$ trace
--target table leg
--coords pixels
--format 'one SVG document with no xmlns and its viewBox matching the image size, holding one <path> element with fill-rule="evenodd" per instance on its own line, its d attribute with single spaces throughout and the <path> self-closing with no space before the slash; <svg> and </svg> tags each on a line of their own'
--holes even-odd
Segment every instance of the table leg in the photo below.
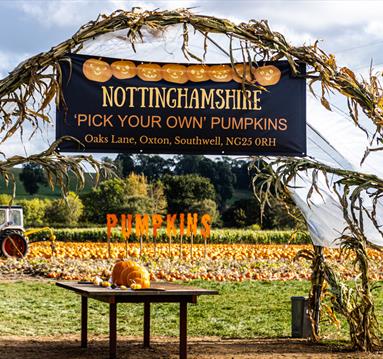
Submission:
<svg viewBox="0 0 383 359">
<path fill-rule="evenodd" d="M 181 301 L 180 304 L 180 340 L 179 355 L 180 359 L 187 359 L 187 302 Z"/>
<path fill-rule="evenodd" d="M 88 298 L 85 296 L 81 296 L 81 347 L 83 348 L 87 348 L 87 341 L 88 313 Z"/>
<path fill-rule="evenodd" d="M 149 348 L 150 346 L 150 302 L 144 302 L 144 346 L 145 348 Z"/>
<path fill-rule="evenodd" d="M 116 359 L 117 343 L 117 325 L 116 321 L 117 315 L 117 304 L 115 303 L 110 303 L 109 306 L 109 353 L 110 359 Z"/>
</svg>

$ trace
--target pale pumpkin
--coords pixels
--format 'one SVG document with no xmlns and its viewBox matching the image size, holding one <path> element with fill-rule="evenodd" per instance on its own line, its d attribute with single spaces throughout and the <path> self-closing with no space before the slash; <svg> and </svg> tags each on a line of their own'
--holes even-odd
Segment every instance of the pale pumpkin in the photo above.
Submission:
<svg viewBox="0 0 383 359">
<path fill-rule="evenodd" d="M 147 63 L 149 64 L 141 64 L 137 66 L 137 74 L 140 79 L 146 81 L 151 81 L 156 82 L 162 80 L 162 69 L 160 65 L 156 64 L 151 64 Z"/>
<path fill-rule="evenodd" d="M 174 83 L 183 84 L 187 82 L 188 82 L 187 70 L 186 66 L 177 64 L 167 64 L 162 67 L 162 73 L 164 80 Z"/>
<path fill-rule="evenodd" d="M 137 69 L 135 63 L 131 61 L 126 60 L 122 60 L 120 61 L 116 61 L 111 64 L 111 66 L 112 72 L 114 77 L 118 79 L 129 79 L 135 77 L 137 74 Z"/>
<path fill-rule="evenodd" d="M 83 72 L 86 78 L 92 81 L 103 82 L 109 81 L 112 76 L 112 71 L 109 64 L 107 62 L 95 59 L 87 59 L 83 64 Z"/>
<path fill-rule="evenodd" d="M 268 65 L 266 66 L 262 66 L 256 69 L 254 73 L 255 75 L 256 80 L 260 85 L 265 86 L 269 86 L 274 85 L 278 83 L 281 77 L 281 71 L 276 67 L 272 65 Z"/>
</svg>

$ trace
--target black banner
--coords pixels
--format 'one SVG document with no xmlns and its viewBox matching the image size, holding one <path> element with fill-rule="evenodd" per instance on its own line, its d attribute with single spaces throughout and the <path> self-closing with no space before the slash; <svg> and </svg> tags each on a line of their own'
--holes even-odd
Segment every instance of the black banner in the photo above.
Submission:
<svg viewBox="0 0 383 359">
<path fill-rule="evenodd" d="M 170 153 L 244 155 L 270 155 L 303 156 L 306 152 L 306 93 L 305 78 L 293 77 L 287 61 L 269 62 L 247 67 L 245 73 L 248 79 L 265 88 L 261 90 L 247 85 L 244 93 L 238 74 L 243 74 L 244 64 L 236 64 L 234 71 L 230 64 L 212 65 L 191 65 L 138 62 L 108 58 L 99 58 L 81 55 L 69 55 L 72 62 L 61 61 L 63 102 L 57 110 L 56 123 L 56 138 L 67 135 L 77 138 L 85 147 L 69 141 L 60 146 L 60 151 L 75 152 L 81 151 L 94 152 Z M 305 75 L 305 64 L 299 64 L 299 72 Z"/>
</svg>

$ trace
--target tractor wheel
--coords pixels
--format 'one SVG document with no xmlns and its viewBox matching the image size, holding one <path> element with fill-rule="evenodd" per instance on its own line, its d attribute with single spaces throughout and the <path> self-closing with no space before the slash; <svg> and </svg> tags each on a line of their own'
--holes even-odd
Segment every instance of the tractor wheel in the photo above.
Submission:
<svg viewBox="0 0 383 359">
<path fill-rule="evenodd" d="M 9 259 L 10 257 L 23 258 L 27 254 L 28 248 L 28 244 L 26 239 L 20 233 L 14 232 L 7 232 L 1 239 L 1 254 Z"/>
</svg>

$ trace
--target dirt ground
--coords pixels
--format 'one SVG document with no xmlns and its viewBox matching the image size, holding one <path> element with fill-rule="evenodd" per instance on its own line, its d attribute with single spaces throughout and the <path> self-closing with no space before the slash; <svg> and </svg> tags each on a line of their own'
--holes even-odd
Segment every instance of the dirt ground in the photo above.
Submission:
<svg viewBox="0 0 383 359">
<path fill-rule="evenodd" d="M 335 347 L 320 345 L 314 345 L 304 340 L 290 339 L 286 338 L 278 339 L 227 340 L 211 337 L 202 338 L 189 338 L 188 347 L 188 359 L 232 359 L 259 358 L 264 359 L 275 358 L 332 358 L 383 358 L 383 353 L 367 354 L 354 353 Z M 80 359 L 108 359 L 108 341 L 106 337 L 90 338 L 88 349 L 81 349 L 78 336 L 72 336 L 56 337 L 35 337 L 37 338 L 12 336 L 6 337 L 0 337 L 0 358 L 13 359 Z M 118 337 L 118 359 L 153 359 L 178 358 L 178 343 L 177 338 L 166 338 L 156 337 L 152 339 L 152 347 L 144 350 L 140 337 Z"/>
</svg>

